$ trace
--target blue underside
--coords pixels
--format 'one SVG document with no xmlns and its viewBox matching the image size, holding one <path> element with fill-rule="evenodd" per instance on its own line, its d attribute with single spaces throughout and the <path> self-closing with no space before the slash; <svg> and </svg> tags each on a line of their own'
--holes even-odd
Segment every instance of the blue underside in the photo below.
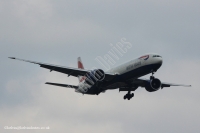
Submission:
<svg viewBox="0 0 200 133">
<path fill-rule="evenodd" d="M 105 82 L 105 86 L 108 86 L 109 84 L 113 84 L 117 82 L 123 82 L 128 80 L 131 79 L 135 78 L 135 79 L 146 75 L 151 73 L 153 71 L 157 71 L 161 66 L 161 64 L 150 64 L 152 65 L 148 65 L 140 67 L 136 69 L 130 71 L 126 73 L 116 76 L 116 78 L 115 78 L 107 84 Z M 96 94 L 96 93 L 98 89 L 98 88 L 94 86 L 95 87 L 90 88 L 87 93 L 88 94 Z"/>
</svg>

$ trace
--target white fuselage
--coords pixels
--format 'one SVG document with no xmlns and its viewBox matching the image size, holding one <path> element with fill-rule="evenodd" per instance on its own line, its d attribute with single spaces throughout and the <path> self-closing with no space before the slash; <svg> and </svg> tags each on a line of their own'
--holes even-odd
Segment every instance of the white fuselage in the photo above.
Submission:
<svg viewBox="0 0 200 133">
<path fill-rule="evenodd" d="M 129 61 L 114 68 L 113 68 L 106 72 L 109 73 L 121 76 L 124 78 L 130 79 L 131 78 L 138 78 L 138 77 L 146 75 L 153 72 L 157 71 L 157 69 L 159 69 L 163 62 L 162 57 L 157 54 L 147 54 L 145 55 L 140 57 Z M 87 93 L 88 89 L 91 88 L 91 85 L 87 84 L 84 80 L 78 84 L 80 85 L 76 91 L 77 92 L 83 93 Z"/>
<path fill-rule="evenodd" d="M 128 73 L 128 72 L 138 68 L 140 67 L 156 64 L 162 64 L 162 57 L 156 54 L 148 54 L 144 56 L 142 56 L 139 58 L 134 59 L 118 66 L 109 70 L 108 72 L 113 74 L 117 74 L 122 75 L 120 74 Z M 160 57 L 152 57 L 156 55 Z M 148 60 L 143 59 L 146 58 Z M 144 57 L 147 56 L 149 57 Z M 141 58 L 142 57 L 143 57 L 145 58 Z"/>
</svg>

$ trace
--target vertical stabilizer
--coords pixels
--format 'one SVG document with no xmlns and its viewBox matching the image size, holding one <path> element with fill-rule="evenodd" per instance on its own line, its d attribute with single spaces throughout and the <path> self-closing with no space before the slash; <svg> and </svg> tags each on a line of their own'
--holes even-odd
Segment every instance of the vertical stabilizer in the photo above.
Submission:
<svg viewBox="0 0 200 133">
<path fill-rule="evenodd" d="M 84 67 L 81 60 L 81 57 L 78 57 L 78 68 L 83 69 L 84 69 Z"/>
<path fill-rule="evenodd" d="M 81 57 L 78 57 L 77 62 L 78 60 L 78 68 L 80 69 L 84 69 L 84 67 L 82 61 L 81 62 Z M 86 78 L 84 76 L 78 76 L 79 82 L 81 82 Z"/>
</svg>

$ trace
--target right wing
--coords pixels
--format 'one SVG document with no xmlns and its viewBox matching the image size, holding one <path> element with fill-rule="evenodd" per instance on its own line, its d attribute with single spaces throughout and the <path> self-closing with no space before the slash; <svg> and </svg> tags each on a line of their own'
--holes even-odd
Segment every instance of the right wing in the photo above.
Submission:
<svg viewBox="0 0 200 133">
<path fill-rule="evenodd" d="M 40 67 L 42 67 L 50 70 L 51 71 L 55 71 L 60 72 L 66 74 L 68 74 L 68 76 L 72 76 L 71 75 L 76 77 L 80 75 L 84 75 L 88 72 L 89 72 L 88 70 L 73 68 L 60 66 L 49 64 L 43 63 L 32 61 L 21 59 L 16 58 L 12 57 L 8 57 L 11 59 L 13 59 L 27 62 L 40 65 Z"/>
<path fill-rule="evenodd" d="M 50 70 L 51 71 L 55 71 L 60 72 L 66 74 L 68 74 L 68 76 L 73 76 L 77 77 L 81 75 L 82 76 L 87 75 L 85 74 L 91 71 L 91 70 L 80 69 L 76 68 L 66 67 L 60 66 L 49 64 L 43 63 L 32 61 L 21 59 L 19 59 L 14 57 L 10 57 L 8 58 L 13 59 L 27 62 L 40 65 L 40 67 L 42 67 Z M 105 73 L 105 80 L 108 81 L 113 79 L 116 75 L 111 74 L 109 73 Z"/>
</svg>

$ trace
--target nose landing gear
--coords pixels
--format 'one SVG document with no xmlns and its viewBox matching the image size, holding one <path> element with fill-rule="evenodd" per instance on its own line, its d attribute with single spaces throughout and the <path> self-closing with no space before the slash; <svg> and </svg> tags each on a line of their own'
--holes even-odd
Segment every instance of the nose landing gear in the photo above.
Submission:
<svg viewBox="0 0 200 133">
<path fill-rule="evenodd" d="M 150 76 L 150 80 L 151 80 L 155 79 L 154 75 L 153 77 L 154 73 L 152 70 L 152 76 Z"/>
<path fill-rule="evenodd" d="M 128 99 L 129 100 L 134 97 L 134 93 L 131 93 L 129 90 L 128 93 L 124 96 L 124 100 Z"/>
</svg>

